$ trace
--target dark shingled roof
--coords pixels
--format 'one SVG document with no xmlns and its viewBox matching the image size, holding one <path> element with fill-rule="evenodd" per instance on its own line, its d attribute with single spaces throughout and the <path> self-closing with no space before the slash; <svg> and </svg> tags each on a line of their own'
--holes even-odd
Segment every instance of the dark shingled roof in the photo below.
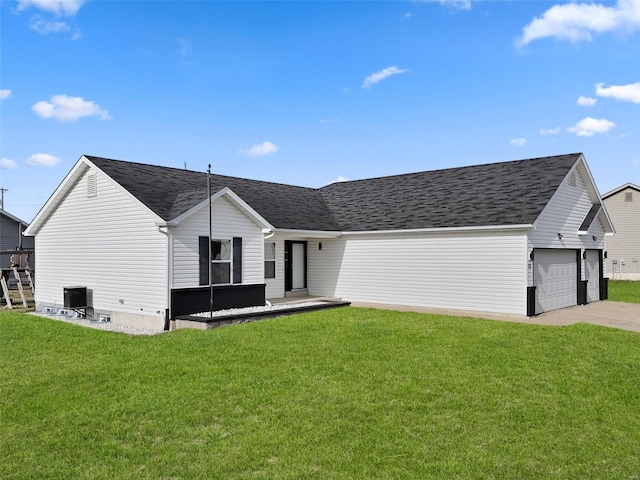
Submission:
<svg viewBox="0 0 640 480">
<path fill-rule="evenodd" d="M 456 168 L 332 184 L 321 189 L 325 201 L 343 231 L 361 231 L 453 227 L 500 226 L 534 223 L 544 207 L 581 154 L 577 153 L 557 156 Z"/>
<path fill-rule="evenodd" d="M 116 181 L 164 220 L 170 221 L 207 199 L 207 188 L 206 173 L 167 167 L 148 165 L 108 159 L 84 155 L 90 161 Z M 335 231 L 340 230 L 322 199 L 319 191 L 310 188 L 211 174 L 212 194 L 227 186 L 275 227 L 286 229 L 317 230 Z"/>
<path fill-rule="evenodd" d="M 217 175 L 211 175 L 213 193 L 227 186 L 238 195 L 276 228 L 327 231 L 362 231 L 476 226 L 503 226 L 534 223 L 544 207 L 581 154 L 564 155 L 416 173 L 337 183 L 316 189 Z M 85 156 L 92 162 L 121 185 L 163 219 L 169 221 L 207 199 L 206 173 Z"/>
</svg>

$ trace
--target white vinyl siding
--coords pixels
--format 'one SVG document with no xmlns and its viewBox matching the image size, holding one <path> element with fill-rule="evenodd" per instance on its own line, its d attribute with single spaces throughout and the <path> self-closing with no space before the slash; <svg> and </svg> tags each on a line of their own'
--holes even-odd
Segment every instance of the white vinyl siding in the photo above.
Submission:
<svg viewBox="0 0 640 480">
<path fill-rule="evenodd" d="M 220 197 L 213 203 L 213 238 L 226 238 L 241 237 L 243 242 L 242 263 L 242 284 L 264 284 L 264 237 L 259 226 L 244 213 L 224 197 Z M 209 236 L 209 213 L 208 208 L 203 208 L 182 221 L 179 226 L 171 231 L 172 240 L 173 288 L 199 287 L 199 236 Z"/>
<path fill-rule="evenodd" d="M 338 239 L 322 241 L 323 247 L 320 251 L 317 242 L 309 242 L 308 255 L 308 287 L 310 295 L 329 295 L 343 298 L 349 301 L 450 309 L 526 314 L 527 256 L 525 232 L 486 233 L 348 235 Z"/>
<path fill-rule="evenodd" d="M 86 171 L 71 187 L 63 200 L 37 233 L 36 240 L 37 256 L 35 269 L 37 276 L 35 301 L 63 305 L 63 286 L 87 286 L 92 306 L 97 310 L 102 310 L 161 317 L 168 306 L 167 291 L 167 239 L 154 224 L 159 220 L 156 216 L 107 177 L 98 172 L 96 176 L 97 194 L 92 198 L 87 197 Z"/>
<path fill-rule="evenodd" d="M 265 279 L 266 286 L 265 293 L 266 298 L 280 298 L 285 296 L 285 273 L 284 250 L 284 238 L 276 235 L 266 241 L 269 242 L 275 243 L 276 249 L 275 272 L 275 278 L 271 279 Z"/>
<path fill-rule="evenodd" d="M 607 275 L 611 278 L 618 279 L 640 280 L 640 191 L 628 187 L 606 198 L 604 202 L 616 232 L 615 236 L 607 238 L 606 248 L 608 255 L 606 262 Z M 632 193 L 631 201 L 625 201 L 625 195 Z M 624 259 L 624 265 L 621 264 Z"/>
<path fill-rule="evenodd" d="M 587 235 L 579 235 L 578 231 L 594 202 L 592 200 L 586 188 L 582 175 L 577 168 L 575 172 L 576 186 L 569 185 L 568 178 L 564 180 L 542 212 L 537 221 L 534 229 L 529 232 L 529 249 L 535 248 L 603 249 L 605 240 L 598 219 L 594 220 Z M 592 240 L 595 234 L 597 240 Z M 563 237 L 559 238 L 558 233 Z"/>
</svg>

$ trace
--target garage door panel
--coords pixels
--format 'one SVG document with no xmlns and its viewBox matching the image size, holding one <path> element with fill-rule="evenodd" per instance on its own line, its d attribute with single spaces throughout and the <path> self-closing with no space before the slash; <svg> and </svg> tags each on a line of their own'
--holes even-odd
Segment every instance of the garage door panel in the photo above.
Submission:
<svg viewBox="0 0 640 480">
<path fill-rule="evenodd" d="M 575 250 L 569 250 L 535 249 L 534 254 L 534 283 L 536 287 L 536 313 L 540 313 L 570 306 L 577 304 L 577 281 L 578 269 Z"/>
</svg>

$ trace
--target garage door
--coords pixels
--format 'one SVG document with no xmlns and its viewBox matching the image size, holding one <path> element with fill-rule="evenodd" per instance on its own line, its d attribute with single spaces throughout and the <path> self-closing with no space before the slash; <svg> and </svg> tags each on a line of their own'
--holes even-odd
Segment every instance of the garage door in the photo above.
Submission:
<svg viewBox="0 0 640 480">
<path fill-rule="evenodd" d="M 585 271 L 585 279 L 588 280 L 587 287 L 587 302 L 598 301 L 600 298 L 599 290 L 600 274 L 600 254 L 599 250 L 586 250 Z"/>
<path fill-rule="evenodd" d="M 576 250 L 551 249 L 534 249 L 534 284 L 536 288 L 536 314 L 570 306 L 577 305 L 578 268 Z"/>
</svg>

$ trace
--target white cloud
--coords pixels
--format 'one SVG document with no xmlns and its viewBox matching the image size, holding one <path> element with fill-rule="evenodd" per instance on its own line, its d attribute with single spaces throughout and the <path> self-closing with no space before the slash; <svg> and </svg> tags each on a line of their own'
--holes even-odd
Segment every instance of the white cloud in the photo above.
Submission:
<svg viewBox="0 0 640 480">
<path fill-rule="evenodd" d="M 337 183 L 344 182 L 348 181 L 348 179 L 342 176 L 338 176 L 336 179 L 331 182 L 332 183 Z"/>
<path fill-rule="evenodd" d="M 34 166 L 46 166 L 48 167 L 53 166 L 61 162 L 61 159 L 52 155 L 44 153 L 38 153 L 31 156 L 27 159 L 27 164 Z"/>
<path fill-rule="evenodd" d="M 186 39 L 182 38 L 178 38 L 177 41 L 178 42 L 180 55 L 186 57 L 191 56 L 192 50 L 192 42 Z"/>
<path fill-rule="evenodd" d="M 90 116 L 96 116 L 103 120 L 110 119 L 108 111 L 104 110 L 97 104 L 92 101 L 87 101 L 82 97 L 72 97 L 65 95 L 53 95 L 49 101 L 42 101 L 38 102 L 32 106 L 32 111 L 42 118 L 51 118 L 62 121 L 74 121 L 80 118 Z"/>
<path fill-rule="evenodd" d="M 32 7 L 59 15 L 72 16 L 76 14 L 84 2 L 86 0 L 18 0 L 18 10 L 25 10 Z"/>
<path fill-rule="evenodd" d="M 338 118 L 335 118 L 331 119 L 324 119 L 320 120 L 320 123 L 323 124 L 327 124 L 338 123 L 339 121 L 339 119 Z"/>
<path fill-rule="evenodd" d="M 588 107 L 593 106 L 597 103 L 597 99 L 589 97 L 581 96 L 580 96 L 577 101 L 578 106 L 583 106 Z"/>
<path fill-rule="evenodd" d="M 3 157 L 1 158 L 0 159 L 0 169 L 13 169 L 17 167 L 17 163 L 13 160 Z"/>
<path fill-rule="evenodd" d="M 378 83 L 383 80 L 389 77 L 394 75 L 407 73 L 409 71 L 406 69 L 401 69 L 396 66 L 392 66 L 379 71 L 372 74 L 365 79 L 361 87 L 367 89 L 373 85 Z"/>
<path fill-rule="evenodd" d="M 541 129 L 539 133 L 543 135 L 554 135 L 559 133 L 560 129 L 560 127 L 555 127 L 557 128 L 547 129 Z"/>
<path fill-rule="evenodd" d="M 239 153 L 246 155 L 253 156 L 263 156 L 275 153 L 278 151 L 278 146 L 268 141 L 262 142 L 264 143 L 254 145 L 248 149 L 240 149 Z"/>
<path fill-rule="evenodd" d="M 625 85 L 605 87 L 603 83 L 596 84 L 596 95 L 604 97 L 614 98 L 618 100 L 627 101 L 640 104 L 640 82 L 637 83 Z"/>
<path fill-rule="evenodd" d="M 576 125 L 567 129 L 570 133 L 573 133 L 578 136 L 592 136 L 599 133 L 604 133 L 615 127 L 615 123 L 605 119 L 598 119 L 587 117 L 578 122 Z"/>
<path fill-rule="evenodd" d="M 524 138 L 513 138 L 515 139 L 511 139 L 509 143 L 513 146 L 516 147 L 523 147 L 526 143 L 526 139 Z"/>
<path fill-rule="evenodd" d="M 66 23 L 58 21 L 52 21 L 44 20 L 38 16 L 34 16 L 31 21 L 31 29 L 35 31 L 40 34 L 45 34 L 65 32 L 69 31 L 70 27 Z"/>
<path fill-rule="evenodd" d="M 471 8 L 471 0 L 439 0 L 439 3 L 456 9 L 465 10 L 470 10 Z"/>
<path fill-rule="evenodd" d="M 615 5 L 611 7 L 595 3 L 567 3 L 555 5 L 534 20 L 523 29 L 523 33 L 517 42 L 521 47 L 535 40 L 549 37 L 574 42 L 585 40 L 590 42 L 593 33 L 602 33 L 612 31 L 630 32 L 640 28 L 640 0 L 618 0 Z"/>
<path fill-rule="evenodd" d="M 9 89 L 1 89 L 0 92 L 0 104 L 5 100 L 11 97 L 12 93 L 13 92 Z"/>
</svg>

